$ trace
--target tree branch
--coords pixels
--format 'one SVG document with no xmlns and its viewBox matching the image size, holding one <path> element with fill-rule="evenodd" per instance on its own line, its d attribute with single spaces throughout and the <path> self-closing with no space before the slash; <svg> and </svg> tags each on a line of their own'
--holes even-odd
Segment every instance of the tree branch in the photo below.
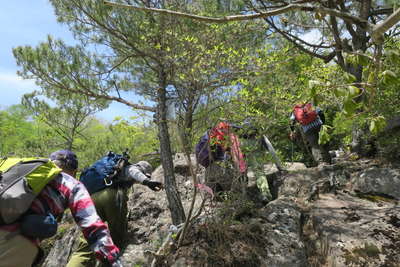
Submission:
<svg viewBox="0 0 400 267">
<path fill-rule="evenodd" d="M 331 16 L 329 17 L 331 26 L 331 28 L 333 36 L 334 36 L 335 44 L 336 49 L 335 50 L 336 56 L 338 60 L 339 65 L 342 67 L 346 66 L 345 65 L 344 59 L 342 54 L 343 44 L 342 46 L 342 41 L 340 38 L 340 33 L 339 33 L 337 21 L 335 16 Z M 328 2 L 331 8 L 334 4 L 332 1 L 333 0 L 329 0 Z"/>
<path fill-rule="evenodd" d="M 398 9 L 382 22 L 374 26 L 372 30 L 372 41 L 375 43 L 382 43 L 383 41 L 383 34 L 389 29 L 393 26 L 400 21 L 400 8 L 398 8 Z"/>
<path fill-rule="evenodd" d="M 279 33 L 287 40 L 293 44 L 300 50 L 314 57 L 319 58 L 323 60 L 327 63 L 328 62 L 334 58 L 335 54 L 335 52 L 333 52 L 327 55 L 321 55 L 315 52 L 309 50 L 304 47 L 291 38 L 288 33 L 285 32 L 281 30 L 274 24 L 272 20 L 268 20 L 268 18 L 265 18 L 265 21 Z"/>
<path fill-rule="evenodd" d="M 388 15 L 393 13 L 393 8 L 386 8 L 382 9 L 374 10 L 370 12 L 370 16 L 384 15 Z"/>
<path fill-rule="evenodd" d="M 274 10 L 266 12 L 259 12 L 254 14 L 236 15 L 220 17 L 221 18 L 213 17 L 209 17 L 196 15 L 175 11 L 164 9 L 153 8 L 139 7 L 119 3 L 115 3 L 107 1 L 103 1 L 105 5 L 122 8 L 126 8 L 148 12 L 155 12 L 161 14 L 166 14 L 178 16 L 192 19 L 205 22 L 214 23 L 222 23 L 236 21 L 253 20 L 251 19 L 265 18 L 282 14 L 290 11 L 297 10 L 322 13 L 332 15 L 354 23 L 362 25 L 366 25 L 367 30 L 371 28 L 371 25 L 365 20 L 347 13 L 340 12 L 336 10 L 326 8 L 295 4 L 290 4 L 282 8 L 278 8 Z"/>
<path fill-rule="evenodd" d="M 156 111 L 156 108 L 148 106 L 145 106 L 133 103 L 126 100 L 122 98 L 108 95 L 98 94 L 91 91 L 84 90 L 80 89 L 75 89 L 64 87 L 64 89 L 74 93 L 83 94 L 87 96 L 92 97 L 104 99 L 112 101 L 120 102 L 121 103 L 136 109 L 144 110 L 154 112 Z"/>
</svg>

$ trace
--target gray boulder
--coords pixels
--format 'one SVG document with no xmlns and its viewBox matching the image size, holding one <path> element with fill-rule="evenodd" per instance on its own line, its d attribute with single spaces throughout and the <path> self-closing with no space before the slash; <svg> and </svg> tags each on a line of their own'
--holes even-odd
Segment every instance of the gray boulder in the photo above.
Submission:
<svg viewBox="0 0 400 267">
<path fill-rule="evenodd" d="M 394 198 L 400 200 L 400 171 L 397 169 L 382 168 L 376 167 L 372 167 L 367 169 L 360 172 L 359 176 L 355 176 L 352 180 L 353 187 L 352 187 L 354 191 L 359 192 L 365 194 L 373 194 L 386 196 Z"/>
</svg>

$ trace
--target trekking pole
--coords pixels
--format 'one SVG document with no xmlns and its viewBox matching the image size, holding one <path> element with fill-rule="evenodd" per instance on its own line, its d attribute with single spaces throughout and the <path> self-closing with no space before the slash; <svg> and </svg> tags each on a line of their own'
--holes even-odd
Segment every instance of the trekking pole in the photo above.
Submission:
<svg viewBox="0 0 400 267">
<path fill-rule="evenodd" d="M 294 161 L 294 143 L 295 142 L 291 141 L 291 163 L 295 162 Z"/>
</svg>

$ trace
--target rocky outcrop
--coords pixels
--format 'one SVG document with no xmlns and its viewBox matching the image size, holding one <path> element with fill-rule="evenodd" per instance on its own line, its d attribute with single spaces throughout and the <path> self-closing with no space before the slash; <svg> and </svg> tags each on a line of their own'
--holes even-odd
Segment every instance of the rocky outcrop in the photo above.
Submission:
<svg viewBox="0 0 400 267">
<path fill-rule="evenodd" d="M 301 237 L 305 250 L 308 266 L 399 266 L 400 248 L 394 244 L 399 244 L 400 240 L 399 216 L 397 214 L 400 208 L 397 201 L 382 196 L 395 196 L 396 188 L 390 189 L 390 184 L 396 185 L 398 177 L 398 170 L 385 168 L 378 168 L 373 161 L 358 161 L 356 162 L 347 162 L 336 165 L 324 165 L 317 168 L 312 168 L 285 174 L 281 178 L 281 184 L 279 188 L 279 198 L 289 196 L 294 197 L 294 202 L 299 203 L 302 215 L 302 227 Z M 368 198 L 360 198 L 360 191 L 368 194 Z"/>
<path fill-rule="evenodd" d="M 286 267 L 295 266 L 308 266 L 304 245 L 301 234 L 302 230 L 302 210 L 296 202 L 294 198 L 286 197 L 282 197 L 270 203 L 260 211 L 260 217 L 265 220 L 264 224 L 265 226 L 263 234 L 265 234 L 265 248 L 267 252 L 266 256 L 261 262 L 260 266 Z"/>
<path fill-rule="evenodd" d="M 236 199 L 219 202 L 207 198 L 207 193 L 199 192 L 195 202 L 195 211 L 199 210 L 202 200 L 207 199 L 199 217 L 193 222 L 181 247 L 177 248 L 175 242 L 170 242 L 169 254 L 157 255 L 158 262 L 152 266 L 263 266 L 267 267 L 295 266 L 375 266 L 396 267 L 400 261 L 400 220 L 398 199 L 399 179 L 399 169 L 383 166 L 371 160 L 343 161 L 338 160 L 335 165 L 323 165 L 313 168 L 306 168 L 301 164 L 286 164 L 287 170 L 280 173 L 272 164 L 264 166 L 270 185 L 276 199 L 265 206 L 255 203 L 257 191 L 250 172 L 248 192 L 249 199 Z M 154 192 L 141 185 L 134 185 L 129 202 L 129 230 L 127 234 L 127 244 L 123 251 L 122 260 L 125 266 L 151 266 L 157 251 L 171 233 L 176 233 L 176 226 L 171 224 L 168 202 L 164 192 Z M 193 184 L 186 161 L 183 157 L 177 156 L 174 163 L 178 188 L 185 210 L 188 211 L 193 195 Z M 67 233 L 59 244 L 55 245 L 44 266 L 64 266 L 56 261 L 67 258 L 72 246 L 73 232 Z M 158 167 L 152 174 L 152 179 L 163 181 L 162 167 Z M 198 177 L 203 177 L 205 168 L 199 168 Z M 191 158 L 194 166 L 195 159 Z"/>
<path fill-rule="evenodd" d="M 72 253 L 77 247 L 80 233 L 81 233 L 79 229 L 73 222 L 72 216 L 68 213 L 66 213 L 63 218 L 59 226 L 58 232 L 59 230 L 58 236 L 62 237 L 56 237 L 52 247 L 48 255 L 42 264 L 43 267 L 55 267 L 66 266 L 67 263 Z"/>
<path fill-rule="evenodd" d="M 393 198 L 400 200 L 400 171 L 398 170 L 386 168 L 381 168 L 374 166 L 362 171 L 361 171 L 359 175 L 355 177 L 352 181 L 354 191 L 359 192 L 363 194 L 381 195 Z"/>
<path fill-rule="evenodd" d="M 316 201 L 312 203 L 309 208 L 309 212 L 305 213 L 305 218 L 303 228 L 303 241 L 305 245 L 308 261 L 311 266 L 399 266 L 400 258 L 400 238 L 399 219 L 398 215 L 399 207 L 396 203 L 386 202 L 374 202 L 349 195 L 341 192 L 336 194 L 321 194 Z"/>
</svg>

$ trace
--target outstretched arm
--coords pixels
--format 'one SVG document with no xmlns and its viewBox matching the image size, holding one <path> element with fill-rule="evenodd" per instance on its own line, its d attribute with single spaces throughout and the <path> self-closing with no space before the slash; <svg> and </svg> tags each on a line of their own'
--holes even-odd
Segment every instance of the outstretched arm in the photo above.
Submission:
<svg viewBox="0 0 400 267">
<path fill-rule="evenodd" d="M 63 194 L 68 201 L 68 206 L 75 221 L 79 226 L 85 238 L 88 242 L 90 247 L 94 252 L 96 256 L 99 260 L 107 262 L 114 266 L 118 266 L 119 249 L 115 245 L 112 240 L 108 227 L 100 218 L 97 213 L 93 202 L 88 192 L 83 184 L 73 178 L 62 173 L 64 179 L 61 184 L 58 184 L 59 191 Z"/>
<path fill-rule="evenodd" d="M 144 185 L 145 185 L 154 191 L 158 191 L 162 189 L 163 188 L 163 184 L 161 182 L 153 181 L 149 179 L 151 177 L 148 177 L 144 174 L 134 165 L 128 165 L 125 169 L 125 175 L 131 178 L 135 181 Z"/>
</svg>

